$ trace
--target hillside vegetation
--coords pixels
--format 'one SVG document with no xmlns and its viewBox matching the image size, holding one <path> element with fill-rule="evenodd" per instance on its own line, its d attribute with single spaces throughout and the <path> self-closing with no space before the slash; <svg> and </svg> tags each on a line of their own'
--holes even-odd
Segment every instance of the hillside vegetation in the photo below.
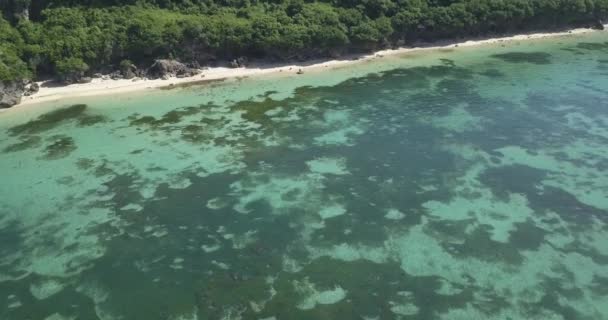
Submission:
<svg viewBox="0 0 608 320">
<path fill-rule="evenodd" d="M 0 20 L 0 80 L 45 76 L 61 77 L 72 73 L 116 70 L 128 60 L 143 66 L 158 58 L 171 58 L 186 62 L 208 63 L 215 60 L 227 60 L 243 56 L 273 60 L 298 59 L 325 56 L 336 56 L 345 52 L 366 51 L 397 44 L 404 44 L 419 40 L 428 40 L 561 27 L 588 25 L 608 16 L 608 0 L 338 0 L 316 1 L 288 0 L 1 0 L 0 4 L 3 16 Z"/>
</svg>

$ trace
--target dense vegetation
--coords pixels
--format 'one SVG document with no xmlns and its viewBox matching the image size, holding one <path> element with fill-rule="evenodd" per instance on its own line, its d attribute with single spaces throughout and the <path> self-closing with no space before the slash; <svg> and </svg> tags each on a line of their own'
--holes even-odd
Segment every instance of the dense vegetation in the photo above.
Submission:
<svg viewBox="0 0 608 320">
<path fill-rule="evenodd" d="M 202 63 L 244 56 L 271 59 L 295 59 L 316 56 L 334 56 L 347 51 L 368 50 L 392 44 L 432 39 L 509 32 L 518 30 L 589 24 L 608 16 L 608 0 L 306 0 L 1 0 L 0 5 L 4 18 L 0 18 L 0 80 L 46 75 L 59 76 L 75 72 L 94 71 L 120 68 L 120 62 L 126 59 L 145 66 L 154 58 L 174 58 L 187 62 L 196 61 Z"/>
</svg>

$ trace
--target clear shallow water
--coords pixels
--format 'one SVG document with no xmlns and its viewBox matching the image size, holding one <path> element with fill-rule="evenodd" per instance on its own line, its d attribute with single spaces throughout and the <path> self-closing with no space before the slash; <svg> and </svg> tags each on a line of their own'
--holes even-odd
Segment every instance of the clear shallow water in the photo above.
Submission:
<svg viewBox="0 0 608 320">
<path fill-rule="evenodd" d="M 235 81 L 185 89 L 113 97 L 72 99 L 0 115 L 0 319 L 583 319 L 608 319 L 608 35 L 599 34 L 424 53 L 393 57 L 323 73 Z"/>
</svg>

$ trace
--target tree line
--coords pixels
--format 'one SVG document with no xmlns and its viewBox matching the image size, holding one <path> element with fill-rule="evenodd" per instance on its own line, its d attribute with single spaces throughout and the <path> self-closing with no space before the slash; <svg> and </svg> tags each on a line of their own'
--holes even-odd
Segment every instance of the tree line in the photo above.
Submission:
<svg viewBox="0 0 608 320">
<path fill-rule="evenodd" d="M 426 41 L 443 38 L 453 38 L 536 29 L 586 25 L 608 17 L 608 0 L 311 0 L 1 0 L 0 5 L 0 80 L 8 80 L 46 76 L 59 77 L 67 73 L 107 71 L 120 68 L 121 62 L 132 61 L 136 64 L 145 65 L 158 58 L 169 58 L 204 64 L 212 61 L 233 59 L 240 56 L 279 60 L 337 56 L 345 52 L 366 51 L 397 44 L 405 44 L 420 40 Z"/>
</svg>

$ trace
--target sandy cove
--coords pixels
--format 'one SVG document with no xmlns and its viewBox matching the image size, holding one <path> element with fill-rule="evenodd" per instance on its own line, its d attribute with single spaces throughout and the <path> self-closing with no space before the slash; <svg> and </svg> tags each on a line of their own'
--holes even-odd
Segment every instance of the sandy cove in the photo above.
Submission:
<svg viewBox="0 0 608 320">
<path fill-rule="evenodd" d="M 592 29 L 579 28 L 562 32 L 524 34 L 512 36 L 479 40 L 471 40 L 459 43 L 439 44 L 418 47 L 384 50 L 361 56 L 351 56 L 350 59 L 323 61 L 311 61 L 301 65 L 270 65 L 270 64 L 238 68 L 217 67 L 202 69 L 200 74 L 192 77 L 178 78 L 173 77 L 165 80 L 161 79 L 133 79 L 105 80 L 100 78 L 94 79 L 90 83 L 59 86 L 48 85 L 39 81 L 40 89 L 36 94 L 23 98 L 21 103 L 9 109 L 19 109 L 28 105 L 67 98 L 104 95 L 154 89 L 176 85 L 192 84 L 213 80 L 253 76 L 276 73 L 289 74 L 296 74 L 300 69 L 304 72 L 341 66 L 357 63 L 386 56 L 397 55 L 418 51 L 444 49 L 462 46 L 470 46 L 536 39 L 592 32 L 600 32 Z"/>
</svg>

